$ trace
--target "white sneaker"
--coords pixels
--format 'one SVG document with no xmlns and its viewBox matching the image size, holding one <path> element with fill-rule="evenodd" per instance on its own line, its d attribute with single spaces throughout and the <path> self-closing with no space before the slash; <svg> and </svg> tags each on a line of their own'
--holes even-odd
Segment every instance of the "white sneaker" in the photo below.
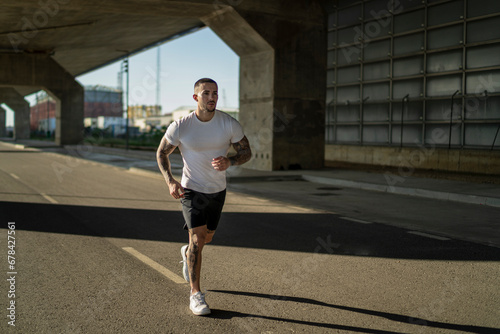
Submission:
<svg viewBox="0 0 500 334">
<path fill-rule="evenodd" d="M 183 263 L 182 273 L 185 280 L 189 283 L 189 271 L 187 261 L 187 257 L 186 253 L 188 248 L 188 245 L 186 245 L 181 247 L 181 251 L 182 261 L 179 262 L 182 263 Z"/>
<path fill-rule="evenodd" d="M 210 309 L 205 301 L 205 294 L 201 293 L 202 292 L 198 292 L 193 295 L 190 296 L 190 308 L 194 315 L 207 315 L 211 313 Z"/>
</svg>

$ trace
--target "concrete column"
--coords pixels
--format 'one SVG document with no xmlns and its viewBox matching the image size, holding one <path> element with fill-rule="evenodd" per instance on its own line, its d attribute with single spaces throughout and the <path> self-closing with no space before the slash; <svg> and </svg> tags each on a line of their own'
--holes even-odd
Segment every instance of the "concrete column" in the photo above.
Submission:
<svg viewBox="0 0 500 334">
<path fill-rule="evenodd" d="M 0 108 L 0 138 L 6 137 L 7 136 L 6 129 L 6 110 L 1 107 Z"/>
<path fill-rule="evenodd" d="M 79 144 L 83 139 L 83 118 L 84 92 L 82 87 L 77 82 L 74 86 L 64 90 L 58 89 L 48 89 L 48 93 L 56 102 L 56 108 L 55 112 L 56 116 L 55 143 L 59 145 Z"/>
<path fill-rule="evenodd" d="M 68 145 L 80 143 L 83 139 L 83 131 L 84 91 L 82 86 L 63 68 L 53 59 L 50 56 L 41 54 L 0 54 L 0 64 L 6 64 L 0 68 L 0 85 L 19 86 L 37 86 L 42 88 L 48 92 L 56 101 L 56 131 L 55 142 L 59 145 Z"/>
<path fill-rule="evenodd" d="M 326 17 L 321 6 L 311 1 L 286 4 L 287 15 L 257 13 L 236 7 L 227 7 L 200 19 L 206 24 L 240 56 L 240 120 L 251 143 L 254 153 L 253 158 L 247 166 L 259 170 L 316 169 L 324 166 L 325 138 L 325 111 L 326 53 L 317 50 L 326 50 Z"/>
<path fill-rule="evenodd" d="M 273 152 L 273 113 L 274 97 L 273 90 L 274 68 L 274 50 L 269 43 L 262 38 L 232 7 L 227 7 L 201 19 L 206 24 L 240 56 L 240 108 L 239 119 L 250 142 L 253 152 L 252 160 L 245 165 L 255 169 L 266 170 L 272 170 Z"/>
<path fill-rule="evenodd" d="M 14 88 L 8 87 L 0 87 L 0 102 L 5 104 L 9 106 L 14 112 L 14 139 L 30 139 L 30 112 L 29 103 L 25 100 L 23 96 L 18 93 Z"/>
</svg>

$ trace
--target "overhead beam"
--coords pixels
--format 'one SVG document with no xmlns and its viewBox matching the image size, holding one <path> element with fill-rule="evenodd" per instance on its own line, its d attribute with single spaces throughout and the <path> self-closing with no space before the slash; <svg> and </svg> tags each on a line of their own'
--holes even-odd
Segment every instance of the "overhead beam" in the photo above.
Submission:
<svg viewBox="0 0 500 334">
<path fill-rule="evenodd" d="M 31 1 L 9 1 L 1 0 L 0 5 L 3 7 L 20 7 L 27 9 L 38 10 L 42 11 L 49 14 L 57 15 L 60 10 L 85 12 L 94 13 L 104 13 L 127 14 L 154 16 L 177 17 L 198 17 L 200 14 L 212 11 L 224 5 L 217 5 L 217 1 L 197 1 L 193 2 L 179 1 L 171 1 L 143 0 L 139 1 L 127 0 L 59 0 Z"/>
<path fill-rule="evenodd" d="M 268 15 L 272 15 L 277 18 L 285 18 L 292 21 L 308 22 L 311 23 L 318 20 L 315 11 L 315 1 L 301 1 L 279 0 L 268 1 L 264 0 L 187 0 L 180 1 L 178 0 L 108 0 L 104 1 L 100 0 L 54 0 L 32 1 L 22 1 L 0 0 L 0 7 L 21 7 L 27 9 L 39 9 L 51 13 L 55 13 L 61 9 L 94 12 L 109 13 L 132 14 L 154 16 L 161 16 L 195 18 L 208 15 L 213 12 L 229 7 L 244 11 Z"/>
</svg>

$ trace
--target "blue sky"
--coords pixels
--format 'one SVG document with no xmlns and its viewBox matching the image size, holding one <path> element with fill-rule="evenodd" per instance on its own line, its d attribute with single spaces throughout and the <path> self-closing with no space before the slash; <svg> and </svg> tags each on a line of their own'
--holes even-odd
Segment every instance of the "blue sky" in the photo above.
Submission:
<svg viewBox="0 0 500 334">
<path fill-rule="evenodd" d="M 202 77 L 210 77 L 219 83 L 219 98 L 218 107 L 239 107 L 239 57 L 214 33 L 208 27 L 198 31 L 161 45 L 160 98 L 163 113 L 169 112 L 183 105 L 196 105 L 192 98 L 194 82 Z M 129 105 L 152 105 L 156 103 L 157 47 L 129 58 L 130 86 Z M 116 88 L 118 84 L 118 74 L 122 62 L 118 62 L 76 78 L 83 85 L 102 85 Z M 7 126 L 13 126 L 13 112 L 7 111 Z M 27 97 L 28 101 L 33 102 L 33 98 Z M 125 79 L 123 83 L 125 88 Z"/>
</svg>

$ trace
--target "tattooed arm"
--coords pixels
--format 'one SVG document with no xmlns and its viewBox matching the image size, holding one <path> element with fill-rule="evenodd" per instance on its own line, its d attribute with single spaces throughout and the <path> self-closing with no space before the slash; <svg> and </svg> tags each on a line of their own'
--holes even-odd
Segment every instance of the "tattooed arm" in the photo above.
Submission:
<svg viewBox="0 0 500 334">
<path fill-rule="evenodd" d="M 246 136 L 244 136 L 243 139 L 238 142 L 233 144 L 233 148 L 235 149 L 236 153 L 236 155 L 229 157 L 229 160 L 231 164 L 231 166 L 237 165 L 241 165 L 247 162 L 251 159 L 252 153 L 250 147 L 249 142 Z"/>
<path fill-rule="evenodd" d="M 245 163 L 251 159 L 252 153 L 250 147 L 249 142 L 246 136 L 238 142 L 233 144 L 233 148 L 236 150 L 236 154 L 228 158 L 226 157 L 218 157 L 212 160 L 212 164 L 215 169 L 221 171 L 225 170 L 231 166 L 237 165 L 241 165 Z"/>
<path fill-rule="evenodd" d="M 171 196 L 176 199 L 183 197 L 184 190 L 180 183 L 174 179 L 172 174 L 170 165 L 169 156 L 175 149 L 176 147 L 168 142 L 164 136 L 157 150 L 156 156 L 158 165 L 161 172 L 164 177 L 169 189 Z"/>
</svg>

